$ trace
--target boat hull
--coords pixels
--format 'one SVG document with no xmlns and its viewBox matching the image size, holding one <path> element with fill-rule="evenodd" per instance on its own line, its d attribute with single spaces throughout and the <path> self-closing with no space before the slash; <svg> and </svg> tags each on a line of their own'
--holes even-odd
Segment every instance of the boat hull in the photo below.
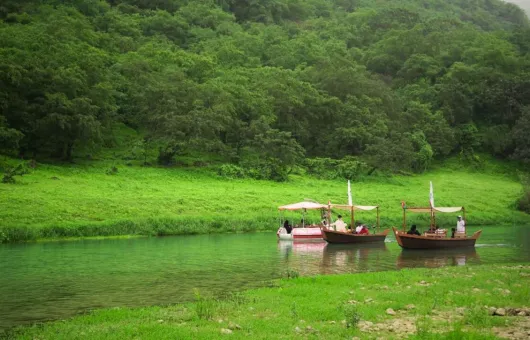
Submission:
<svg viewBox="0 0 530 340">
<path fill-rule="evenodd" d="M 400 231 L 393 227 L 394 234 L 399 245 L 405 249 L 446 249 L 459 248 L 474 247 L 477 240 L 479 238 L 482 231 L 480 230 L 475 233 L 470 237 L 462 238 L 438 238 L 414 235 L 409 235 L 404 232 Z"/>
<path fill-rule="evenodd" d="M 354 234 L 323 229 L 322 234 L 323 239 L 329 243 L 338 244 L 353 244 L 376 243 L 383 243 L 389 231 L 388 229 L 381 233 L 364 235 Z"/>
<path fill-rule="evenodd" d="M 320 228 L 293 228 L 290 234 L 287 234 L 284 228 L 280 228 L 277 233 L 278 238 L 281 240 L 322 240 L 322 233 Z"/>
</svg>

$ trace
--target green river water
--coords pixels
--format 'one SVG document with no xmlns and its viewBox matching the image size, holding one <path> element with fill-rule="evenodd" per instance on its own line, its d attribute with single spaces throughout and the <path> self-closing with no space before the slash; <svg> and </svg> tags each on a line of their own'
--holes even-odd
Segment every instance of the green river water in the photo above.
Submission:
<svg viewBox="0 0 530 340">
<path fill-rule="evenodd" d="M 402 251 L 391 236 L 382 246 L 369 247 L 328 245 L 324 242 L 278 242 L 274 233 L 205 235 L 171 237 L 65 241 L 0 245 L 0 329 L 28 323 L 64 318 L 94 309 L 120 306 L 140 306 L 175 303 L 192 300 L 194 288 L 203 293 L 218 295 L 231 291 L 263 286 L 272 279 L 282 277 L 288 269 L 296 271 L 301 275 L 310 275 L 392 270 L 414 267 L 437 267 L 447 265 L 476 265 L 490 263 L 530 262 L 530 227 L 486 227 L 475 249 L 452 251 Z"/>
</svg>

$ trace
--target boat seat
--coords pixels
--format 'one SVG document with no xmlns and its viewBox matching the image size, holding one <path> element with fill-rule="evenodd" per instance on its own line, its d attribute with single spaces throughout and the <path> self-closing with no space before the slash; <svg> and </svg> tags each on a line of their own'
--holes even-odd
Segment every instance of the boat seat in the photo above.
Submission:
<svg viewBox="0 0 530 340">
<path fill-rule="evenodd" d="M 466 233 L 464 232 L 455 232 L 455 238 L 466 238 Z"/>
</svg>

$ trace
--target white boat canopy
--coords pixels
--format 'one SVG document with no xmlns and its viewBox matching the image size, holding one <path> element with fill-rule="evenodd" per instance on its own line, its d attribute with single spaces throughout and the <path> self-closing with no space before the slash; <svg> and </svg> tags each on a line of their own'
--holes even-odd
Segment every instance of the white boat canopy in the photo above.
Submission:
<svg viewBox="0 0 530 340">
<path fill-rule="evenodd" d="M 452 213 L 462 211 L 464 210 L 464 207 L 415 207 L 406 208 L 407 213 L 408 212 L 423 213 L 429 213 L 435 211 L 435 212 L 448 213 Z"/>
<path fill-rule="evenodd" d="M 329 207 L 333 208 L 351 210 L 352 210 L 352 207 L 354 211 L 357 210 L 361 210 L 368 211 L 373 210 L 378 208 L 378 206 L 370 206 L 352 205 L 341 205 L 333 204 Z"/>
<path fill-rule="evenodd" d="M 287 205 L 281 206 L 277 209 L 282 210 L 293 210 L 312 209 L 323 209 L 327 208 L 327 205 L 323 205 L 319 203 L 311 202 L 298 202 L 300 203 L 295 203 Z"/>
</svg>

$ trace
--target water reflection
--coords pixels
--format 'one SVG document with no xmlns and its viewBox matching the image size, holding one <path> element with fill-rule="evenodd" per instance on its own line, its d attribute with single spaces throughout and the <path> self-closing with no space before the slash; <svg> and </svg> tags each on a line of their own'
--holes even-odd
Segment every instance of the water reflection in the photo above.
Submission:
<svg viewBox="0 0 530 340">
<path fill-rule="evenodd" d="M 459 266 L 469 264 L 480 264 L 480 257 L 475 248 L 463 248 L 461 249 L 444 249 L 427 251 L 417 250 L 402 250 L 397 259 L 397 269 L 420 267 L 435 268 L 445 266 Z"/>
<path fill-rule="evenodd" d="M 367 271 L 376 266 L 380 265 L 380 261 L 384 258 L 388 250 L 385 243 L 379 244 L 360 244 L 356 245 L 348 244 L 327 244 L 324 248 L 322 256 L 322 269 L 323 273 L 327 274 L 336 272 L 336 267 L 342 267 L 347 268 L 351 271 Z"/>
</svg>

